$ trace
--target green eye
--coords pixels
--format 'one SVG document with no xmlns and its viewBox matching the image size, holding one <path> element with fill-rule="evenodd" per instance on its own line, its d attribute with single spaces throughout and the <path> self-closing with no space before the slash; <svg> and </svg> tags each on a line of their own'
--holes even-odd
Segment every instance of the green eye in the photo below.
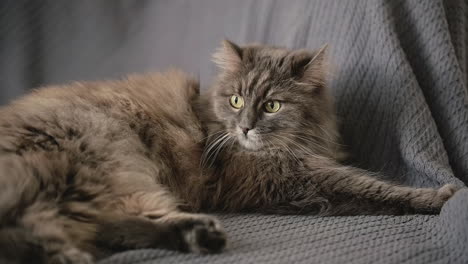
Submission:
<svg viewBox="0 0 468 264">
<path fill-rule="evenodd" d="M 244 101 L 242 97 L 236 95 L 232 95 L 230 99 L 230 102 L 231 106 L 237 109 L 239 109 L 243 107 L 244 105 Z"/>
<path fill-rule="evenodd" d="M 269 113 L 274 113 L 278 112 L 281 106 L 280 102 L 275 100 L 276 101 L 269 101 L 264 104 L 265 108 L 265 111 Z"/>
</svg>

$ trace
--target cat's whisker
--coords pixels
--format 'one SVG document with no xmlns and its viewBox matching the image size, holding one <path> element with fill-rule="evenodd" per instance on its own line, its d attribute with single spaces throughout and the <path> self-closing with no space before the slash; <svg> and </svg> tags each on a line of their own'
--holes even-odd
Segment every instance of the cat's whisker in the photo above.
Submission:
<svg viewBox="0 0 468 264">
<path fill-rule="evenodd" d="M 317 142 L 312 139 L 307 138 L 302 136 L 295 135 L 296 137 L 313 145 L 314 146 L 324 150 L 328 152 L 329 149 L 325 146 L 324 145 Z M 296 142 L 288 137 L 286 137 L 290 134 L 283 134 L 286 136 L 282 136 L 282 134 L 280 134 L 282 137 L 283 138 L 293 143 L 294 143 L 294 145 L 298 147 L 301 144 L 297 144 L 297 142 Z M 299 148 L 303 151 L 307 148 L 304 147 Z"/>
<path fill-rule="evenodd" d="M 297 161 L 295 162 L 300 162 L 298 157 L 297 156 L 290 148 L 280 137 L 275 135 L 270 135 L 274 138 L 286 149 L 286 151 L 290 153 L 292 158 L 293 158 Z"/>
<path fill-rule="evenodd" d="M 330 149 L 325 146 L 313 140 L 312 140 L 309 138 L 298 136 L 296 134 L 296 138 L 297 138 L 313 145 L 314 146 L 324 150 L 327 151 Z"/>
<path fill-rule="evenodd" d="M 220 146 L 224 145 L 225 142 L 230 138 L 230 134 L 227 132 L 226 131 L 223 135 L 218 137 L 216 141 L 212 143 L 207 151 L 206 157 L 204 159 L 203 166 L 206 165 L 207 162 L 209 162 L 209 166 L 211 166 L 213 164 L 214 160 L 219 152 Z"/>
<path fill-rule="evenodd" d="M 204 156 L 208 155 L 211 150 L 216 144 L 219 139 L 225 135 L 224 133 L 222 134 L 217 136 L 214 140 L 210 141 L 207 142 L 203 152 L 202 156 Z"/>
<path fill-rule="evenodd" d="M 331 137 L 332 135 L 331 136 L 330 131 L 327 130 L 320 125 L 318 124 L 313 124 L 320 129 L 326 136 Z"/>
<path fill-rule="evenodd" d="M 294 136 L 297 138 L 308 141 L 309 142 L 315 145 L 316 146 L 323 148 L 324 148 L 326 147 L 321 144 L 323 142 L 320 142 L 312 138 L 296 134 Z"/>
<path fill-rule="evenodd" d="M 286 143 L 288 142 L 292 142 L 291 140 L 286 137 L 282 136 L 281 137 L 282 141 L 284 144 L 285 145 L 286 145 L 291 152 L 294 153 L 295 157 L 298 157 L 296 152 Z"/>
<path fill-rule="evenodd" d="M 265 146 L 264 145 L 264 142 L 262 138 L 260 136 L 259 139 L 261 147 Z"/>
<path fill-rule="evenodd" d="M 221 130 L 219 131 L 218 131 L 209 135 L 205 137 L 204 137 L 198 141 L 198 143 L 204 141 L 202 140 L 208 139 L 216 135 L 220 135 L 218 134 L 222 133 L 226 131 Z"/>
<path fill-rule="evenodd" d="M 216 139 L 211 142 L 208 143 L 204 150 L 202 154 L 202 158 L 200 164 L 201 168 L 205 167 L 206 163 L 212 155 L 212 150 L 224 139 L 228 136 L 229 136 L 229 133 L 224 131 L 223 132 L 222 134 L 217 136 Z"/>
<path fill-rule="evenodd" d="M 231 138 L 229 134 L 228 133 L 224 139 L 223 137 L 223 140 L 218 145 L 214 152 L 213 153 L 214 155 L 211 159 L 211 154 L 210 157 L 207 159 L 211 160 L 210 164 L 208 165 L 211 167 L 216 159 L 219 153 L 224 146 Z"/>
<path fill-rule="evenodd" d="M 304 152 L 309 156 L 316 157 L 318 158 L 321 157 L 321 156 L 315 153 L 311 150 L 306 148 L 303 146 L 301 146 L 301 145 L 294 142 L 290 142 L 293 144 L 298 148 Z"/>
<path fill-rule="evenodd" d="M 267 148 L 271 150 L 275 149 L 274 148 L 274 146 L 272 142 L 266 139 L 265 138 L 265 142 L 266 142 L 268 147 Z"/>
<path fill-rule="evenodd" d="M 298 144 L 292 140 L 288 138 L 284 137 L 282 137 L 286 140 L 287 140 L 296 147 L 300 149 L 302 151 L 306 153 L 306 154 L 315 158 L 321 158 L 321 156 L 316 154 L 317 153 L 312 152 L 312 150 L 307 149 L 303 146 L 302 146 L 299 144 Z"/>
<path fill-rule="evenodd" d="M 206 167 L 206 166 L 209 162 L 211 165 L 210 159 L 211 161 L 211 158 L 214 154 L 215 150 L 216 152 L 217 147 L 221 141 L 219 141 L 219 142 L 210 146 L 211 149 L 208 151 L 206 153 L 203 157 L 203 159 L 201 165 L 202 167 Z"/>
<path fill-rule="evenodd" d="M 230 154 L 236 141 L 235 138 L 231 137 L 232 141 L 231 145 L 230 145 L 228 153 L 229 152 Z"/>
<path fill-rule="evenodd" d="M 334 135 L 330 134 L 332 133 L 317 123 L 309 122 L 302 122 L 303 126 L 307 128 L 315 127 L 321 130 L 321 131 L 325 136 L 329 138 L 333 138 Z M 315 133 L 314 136 L 316 136 Z M 307 130 L 309 130 L 308 128 Z"/>
<path fill-rule="evenodd" d="M 301 131 L 294 131 L 291 133 L 298 134 L 302 134 L 302 135 L 310 137 L 309 140 L 310 138 L 319 139 L 325 141 L 329 143 L 334 144 L 340 146 L 346 146 L 344 145 L 329 139 L 321 137 L 315 134 L 305 132 Z"/>
<path fill-rule="evenodd" d="M 315 126 L 319 128 L 328 138 L 324 138 L 319 136 L 320 135 L 312 135 L 315 137 L 340 146 L 344 146 L 344 145 L 339 143 L 329 139 L 332 138 L 336 138 L 337 134 L 337 133 L 330 132 L 330 131 L 322 127 L 321 125 L 317 124 L 312 124 Z M 334 134 L 331 134 L 332 133 Z"/>
</svg>

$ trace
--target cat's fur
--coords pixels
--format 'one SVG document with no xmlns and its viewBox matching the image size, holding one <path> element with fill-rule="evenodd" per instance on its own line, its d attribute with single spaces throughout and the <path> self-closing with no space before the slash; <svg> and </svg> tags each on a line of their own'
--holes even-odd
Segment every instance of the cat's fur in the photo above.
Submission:
<svg viewBox="0 0 468 264">
<path fill-rule="evenodd" d="M 210 216 L 181 211 L 219 210 L 230 211 L 256 211 L 286 213 L 309 213 L 325 215 L 378 214 L 400 214 L 410 212 L 438 212 L 443 204 L 457 189 L 449 184 L 439 189 L 417 189 L 399 186 L 378 180 L 365 171 L 337 163 L 345 156 L 340 146 L 332 104 L 326 86 L 325 49 L 312 53 L 260 46 L 240 47 L 226 40 L 215 58 L 222 71 L 217 81 L 209 91 L 199 97 L 197 83 L 182 73 L 174 71 L 163 74 L 132 76 L 124 80 L 75 84 L 40 89 L 2 109 L 0 115 L 0 261 L 27 262 L 31 259 L 48 263 L 92 263 L 93 256 L 98 258 L 118 250 L 133 248 L 154 247 L 196 252 L 218 252 L 225 247 L 226 237 L 218 221 Z M 282 108 L 275 114 L 264 114 L 262 104 L 270 99 L 281 100 Z M 245 97 L 245 107 L 235 111 L 228 100 L 234 94 Z M 251 129 L 245 137 L 239 126 Z"/>
<path fill-rule="evenodd" d="M 198 95 L 198 83 L 180 72 L 173 71 L 162 74 L 130 76 L 126 80 L 75 84 L 40 89 L 2 109 L 0 113 L 0 263 L 20 257 L 40 264 L 39 258 L 47 259 L 47 263 L 92 263 L 92 257 L 88 253 L 98 257 L 116 250 L 132 248 L 157 247 L 196 252 L 217 252 L 225 246 L 225 236 L 217 220 L 209 216 L 184 213 L 179 210 L 180 201 L 189 200 L 195 180 L 200 176 L 199 164 L 203 136 L 200 124 L 189 103 Z"/>
<path fill-rule="evenodd" d="M 346 156 L 341 149 L 332 102 L 327 89 L 326 47 L 311 53 L 304 50 L 291 51 L 286 49 L 254 45 L 242 47 L 226 40 L 214 57 L 222 71 L 215 85 L 202 97 L 197 109 L 209 136 L 203 159 L 213 172 L 204 174 L 209 190 L 202 207 L 232 211 L 245 210 L 281 213 L 311 213 L 324 215 L 379 214 L 396 214 L 421 212 L 438 212 L 443 203 L 458 189 L 452 185 L 446 185 L 438 190 L 426 188 L 413 189 L 381 181 L 365 170 L 342 165 L 338 162 Z M 283 104 L 279 112 L 273 114 L 265 113 L 263 105 L 270 100 L 278 100 Z M 229 103 L 229 98 L 233 95 L 243 96 L 246 105 L 237 111 Z M 246 137 L 242 131 L 242 126 L 250 129 Z"/>
</svg>

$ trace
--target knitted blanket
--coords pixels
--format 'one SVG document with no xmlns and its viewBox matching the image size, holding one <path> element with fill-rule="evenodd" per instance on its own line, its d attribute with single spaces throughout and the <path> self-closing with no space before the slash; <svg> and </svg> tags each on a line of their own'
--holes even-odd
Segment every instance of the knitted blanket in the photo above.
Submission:
<svg viewBox="0 0 468 264">
<path fill-rule="evenodd" d="M 280 1 L 242 0 L 106 1 L 23 1 L 6 1 L 1 2 L 0 34 L 11 37 L 1 39 L 0 98 L 3 102 L 38 84 L 54 83 L 75 80 L 111 78 L 127 73 L 163 69 L 174 66 L 199 75 L 202 85 L 208 85 L 216 70 L 209 58 L 222 38 L 226 37 L 240 44 L 255 42 L 298 48 L 315 49 L 328 42 L 333 71 L 330 85 L 335 97 L 345 143 L 357 166 L 382 174 L 385 178 L 408 185 L 420 187 L 438 187 L 445 183 L 453 183 L 462 186 L 468 182 L 468 3 L 462 0 L 357 0 L 353 1 L 327 0 L 302 0 Z M 468 190 L 457 193 L 444 207 L 440 215 L 331 217 L 257 215 L 251 214 L 219 215 L 228 231 L 230 243 L 226 251 L 217 255 L 199 255 L 160 250 L 140 250 L 121 253 L 101 261 L 101 264 L 122 263 L 468 263 Z"/>
</svg>

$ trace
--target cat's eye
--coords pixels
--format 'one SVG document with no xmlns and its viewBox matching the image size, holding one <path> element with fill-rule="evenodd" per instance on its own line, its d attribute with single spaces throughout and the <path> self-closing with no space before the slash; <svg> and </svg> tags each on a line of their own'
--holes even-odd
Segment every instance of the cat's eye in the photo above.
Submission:
<svg viewBox="0 0 468 264">
<path fill-rule="evenodd" d="M 243 107 L 244 105 L 244 101 L 242 97 L 241 96 L 233 95 L 232 95 L 230 99 L 230 102 L 231 106 L 237 109 L 239 109 Z"/>
<path fill-rule="evenodd" d="M 264 104 L 265 111 L 269 113 L 274 113 L 278 112 L 281 107 L 281 105 L 279 101 L 273 100 L 275 101 L 269 101 Z"/>
</svg>

